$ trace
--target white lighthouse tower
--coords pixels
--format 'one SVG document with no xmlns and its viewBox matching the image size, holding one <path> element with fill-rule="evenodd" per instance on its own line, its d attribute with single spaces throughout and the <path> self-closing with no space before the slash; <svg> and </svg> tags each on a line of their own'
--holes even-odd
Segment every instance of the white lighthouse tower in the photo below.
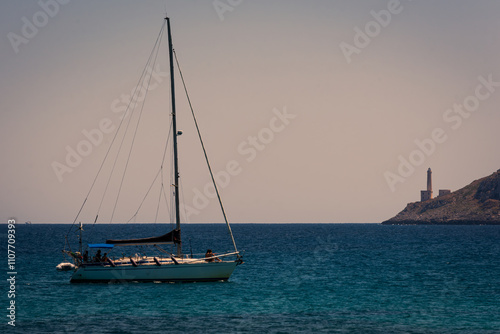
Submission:
<svg viewBox="0 0 500 334">
<path fill-rule="evenodd" d="M 432 173 L 431 168 L 428 168 L 427 173 L 427 190 L 422 190 L 421 193 L 421 201 L 423 202 L 429 200 L 433 198 L 432 183 Z"/>
</svg>

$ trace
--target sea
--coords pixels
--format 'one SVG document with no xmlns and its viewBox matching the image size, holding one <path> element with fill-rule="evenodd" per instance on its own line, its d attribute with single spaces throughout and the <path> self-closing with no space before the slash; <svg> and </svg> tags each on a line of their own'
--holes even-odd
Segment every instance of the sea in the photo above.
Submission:
<svg viewBox="0 0 500 334">
<path fill-rule="evenodd" d="M 103 283 L 69 284 L 70 272 L 57 272 L 55 266 L 65 260 L 61 251 L 70 225 L 56 224 L 17 224 L 15 238 L 15 298 L 8 298 L 7 239 L 7 225 L 1 225 L 4 285 L 2 296 L 2 333 L 378 333 L 382 334 L 399 333 L 500 333 L 500 226 L 384 226 L 377 224 L 233 224 L 232 228 L 238 249 L 243 252 L 244 263 L 237 267 L 228 281 L 196 283 Z M 225 224 L 184 224 L 182 231 L 184 253 L 203 253 L 209 248 L 218 253 L 233 249 Z M 104 242 L 106 238 L 135 237 L 167 233 L 163 224 L 97 224 L 84 227 L 84 241 Z M 15 326 L 8 325 L 9 301 L 15 299 Z M 78 234 L 73 229 L 68 236 L 74 240 Z"/>
</svg>

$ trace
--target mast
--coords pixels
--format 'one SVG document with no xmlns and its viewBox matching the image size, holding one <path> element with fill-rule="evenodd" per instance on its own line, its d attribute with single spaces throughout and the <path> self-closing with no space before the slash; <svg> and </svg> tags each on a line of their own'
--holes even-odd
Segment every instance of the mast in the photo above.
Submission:
<svg viewBox="0 0 500 334">
<path fill-rule="evenodd" d="M 176 113 L 175 96 L 174 73 L 173 50 L 172 40 L 171 33 L 170 21 L 168 17 L 164 18 L 167 22 L 168 41 L 169 49 L 169 55 L 171 90 L 172 118 L 173 147 L 174 161 L 174 189 L 175 211 L 176 229 L 179 230 L 179 239 L 177 245 L 177 257 L 182 255 L 180 232 L 179 188 L 178 154 L 177 141 Z"/>
</svg>

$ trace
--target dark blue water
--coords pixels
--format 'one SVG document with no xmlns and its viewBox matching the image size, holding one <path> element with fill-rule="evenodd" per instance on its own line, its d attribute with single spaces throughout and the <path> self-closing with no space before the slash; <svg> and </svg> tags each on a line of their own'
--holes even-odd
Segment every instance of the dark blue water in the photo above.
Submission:
<svg viewBox="0 0 500 334">
<path fill-rule="evenodd" d="M 235 224 L 233 230 L 239 248 L 245 251 L 245 263 L 237 268 L 228 282 L 196 283 L 69 284 L 69 273 L 56 272 L 55 266 L 62 261 L 61 251 L 68 225 L 17 225 L 16 236 L 17 257 L 16 314 L 16 328 L 7 327 L 7 294 L 2 294 L 3 322 L 0 331 L 27 333 L 305 333 L 313 332 L 350 333 L 500 333 L 500 226 L 386 226 L 365 224 Z M 189 252 L 189 239 L 196 254 L 210 248 L 219 253 L 232 248 L 224 225 L 201 225 L 186 225 L 183 229 L 184 252 Z M 85 232 L 102 242 L 106 237 L 157 234 L 158 225 L 103 225 Z M 5 260 L 6 225 L 2 225 L 2 256 Z"/>
</svg>

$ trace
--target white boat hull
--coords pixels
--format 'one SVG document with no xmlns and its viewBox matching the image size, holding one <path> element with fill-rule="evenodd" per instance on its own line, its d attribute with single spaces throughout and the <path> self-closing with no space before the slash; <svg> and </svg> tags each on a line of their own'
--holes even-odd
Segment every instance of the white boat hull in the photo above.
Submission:
<svg viewBox="0 0 500 334">
<path fill-rule="evenodd" d="M 155 281 L 171 282 L 206 281 L 212 281 L 227 280 L 231 275 L 239 261 L 225 261 L 223 262 L 205 262 L 169 264 L 159 266 L 155 265 L 122 265 L 113 267 L 108 265 L 82 265 L 77 267 L 71 278 L 71 283 L 100 282 L 115 282 L 138 281 L 148 282 Z"/>
</svg>

